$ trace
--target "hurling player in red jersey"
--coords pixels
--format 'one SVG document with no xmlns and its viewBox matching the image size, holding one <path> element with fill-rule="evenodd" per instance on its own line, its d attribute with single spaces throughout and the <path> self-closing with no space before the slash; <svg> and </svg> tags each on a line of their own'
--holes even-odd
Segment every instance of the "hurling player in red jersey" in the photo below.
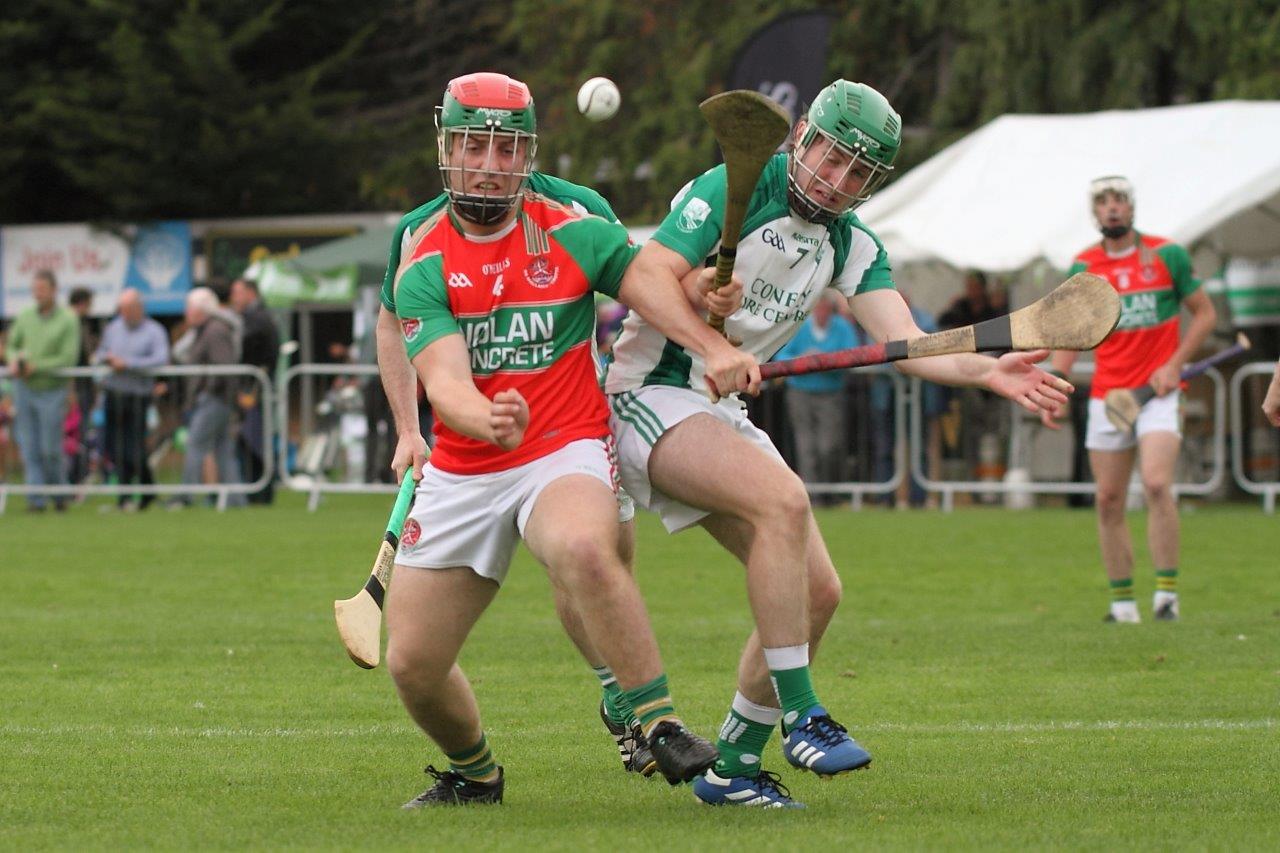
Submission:
<svg viewBox="0 0 1280 853">
<path fill-rule="evenodd" d="M 1135 191 L 1126 177 L 1110 176 L 1093 181 L 1089 190 L 1092 209 L 1103 239 L 1080 254 L 1070 272 L 1088 271 L 1106 278 L 1121 295 L 1122 315 L 1116 330 L 1095 352 L 1096 369 L 1090 396 L 1086 444 L 1095 481 L 1100 549 L 1113 596 L 1106 621 L 1136 624 L 1140 619 L 1134 596 L 1132 544 L 1125 517 L 1127 491 L 1136 453 L 1148 511 L 1148 544 L 1157 574 L 1152 613 L 1157 620 L 1176 620 L 1180 614 L 1176 585 L 1179 555 L 1179 518 L 1171 488 L 1181 441 L 1179 406 L 1181 370 L 1202 345 L 1216 322 L 1215 309 L 1192 272 L 1190 259 L 1183 246 L 1134 230 Z M 1139 387 L 1148 383 L 1157 395 L 1142 407 L 1133 431 L 1122 431 L 1108 421 L 1103 400 L 1110 389 Z M 1053 368 L 1067 372 L 1078 353 L 1061 351 L 1053 355 Z M 1184 307 L 1190 314 L 1191 321 L 1183 330 L 1180 319 Z M 1042 414 L 1043 421 L 1052 426 L 1051 415 Z"/>
<path fill-rule="evenodd" d="M 676 715 L 644 603 L 620 556 L 616 468 L 605 400 L 595 375 L 591 350 L 595 292 L 607 293 L 666 328 L 684 346 L 708 359 L 722 393 L 758 388 L 759 374 L 754 358 L 735 349 L 696 315 L 680 288 L 635 279 L 628 271 L 634 251 L 622 226 L 576 205 L 572 187 L 532 172 L 537 136 L 532 99 L 525 84 L 500 74 L 478 73 L 451 80 L 436 118 L 444 196 L 407 216 L 409 226 L 393 251 L 394 276 L 382 299 L 394 325 L 379 321 L 379 362 L 398 423 L 417 423 L 407 412 L 415 370 L 437 415 L 436 447 L 421 473 L 411 517 L 417 527 L 401 543 L 386 609 L 388 667 L 409 714 L 446 754 L 448 769 L 427 768 L 435 783 L 405 807 L 502 802 L 503 775 L 482 729 L 474 693 L 456 661 L 462 644 L 506 576 L 517 541 L 523 541 L 580 616 L 592 644 L 611 670 L 635 715 L 659 769 L 672 783 L 693 779 L 718 759 L 714 746 L 685 729 Z M 423 453 L 415 425 L 397 449 L 398 463 Z M 399 352 L 391 350 L 388 331 L 399 338 Z M 531 702 L 543 701 L 531 683 Z"/>
</svg>

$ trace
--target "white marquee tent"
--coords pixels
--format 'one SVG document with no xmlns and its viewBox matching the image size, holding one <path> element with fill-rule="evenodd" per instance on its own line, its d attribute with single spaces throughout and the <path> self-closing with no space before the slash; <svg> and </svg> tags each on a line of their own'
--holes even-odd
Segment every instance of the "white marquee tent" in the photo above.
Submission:
<svg viewBox="0 0 1280 853">
<path fill-rule="evenodd" d="M 1135 184 L 1138 228 L 1217 254 L 1218 262 L 1230 256 L 1262 259 L 1280 254 L 1280 102 L 1224 101 L 1163 108 L 1067 115 L 1007 115 L 993 121 L 919 165 L 860 209 L 858 214 L 883 240 L 896 270 L 907 271 L 912 264 L 936 264 L 1014 274 L 1045 264 L 1065 271 L 1077 251 L 1099 238 L 1088 208 L 1087 187 L 1091 178 L 1122 173 Z"/>
</svg>

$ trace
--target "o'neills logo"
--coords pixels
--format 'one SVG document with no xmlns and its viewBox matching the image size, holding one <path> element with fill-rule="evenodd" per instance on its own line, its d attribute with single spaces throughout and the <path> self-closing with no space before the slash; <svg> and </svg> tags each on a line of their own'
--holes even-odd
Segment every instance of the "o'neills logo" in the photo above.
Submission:
<svg viewBox="0 0 1280 853">
<path fill-rule="evenodd" d="M 525 278 L 531 285 L 540 289 L 544 289 L 552 285 L 558 279 L 558 267 L 552 265 L 546 257 L 539 256 L 534 258 L 524 271 Z"/>
<path fill-rule="evenodd" d="M 402 546 L 410 547 L 417 544 L 421 535 L 421 528 L 419 523 L 410 517 L 404 524 L 400 541 Z"/>
<path fill-rule="evenodd" d="M 403 333 L 406 341 L 411 341 L 415 339 L 421 330 L 421 321 L 417 319 L 403 319 L 401 322 Z"/>
</svg>

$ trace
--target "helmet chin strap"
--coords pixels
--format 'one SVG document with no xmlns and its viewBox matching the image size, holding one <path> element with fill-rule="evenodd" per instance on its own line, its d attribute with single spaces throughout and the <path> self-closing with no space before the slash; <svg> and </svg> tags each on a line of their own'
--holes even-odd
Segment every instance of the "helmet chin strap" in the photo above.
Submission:
<svg viewBox="0 0 1280 853">
<path fill-rule="evenodd" d="M 457 195 L 450 201 L 456 213 L 462 218 L 477 225 L 485 226 L 492 225 L 502 220 L 512 208 L 512 204 L 500 203 L 496 200 L 485 196 L 465 195 Z"/>
</svg>

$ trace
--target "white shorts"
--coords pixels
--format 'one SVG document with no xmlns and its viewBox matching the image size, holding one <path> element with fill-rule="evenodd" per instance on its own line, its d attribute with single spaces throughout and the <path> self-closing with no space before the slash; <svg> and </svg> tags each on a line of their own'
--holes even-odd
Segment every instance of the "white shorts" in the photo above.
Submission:
<svg viewBox="0 0 1280 853">
<path fill-rule="evenodd" d="M 668 532 L 675 533 L 696 524 L 711 513 L 676 500 L 655 489 L 650 483 L 648 469 L 650 455 L 655 444 L 666 431 L 693 415 L 708 414 L 727 425 L 748 440 L 782 462 L 782 458 L 767 434 L 751 423 L 747 416 L 745 404 L 735 398 L 725 398 L 713 404 L 705 394 L 693 390 L 663 386 L 645 386 L 638 389 L 610 396 L 610 426 L 616 440 L 620 474 L 623 487 L 640 505 L 659 514 Z"/>
<path fill-rule="evenodd" d="M 1162 397 L 1154 397 L 1141 407 L 1134 430 L 1122 431 L 1116 428 L 1106 416 L 1105 400 L 1091 397 L 1088 408 L 1087 429 L 1085 447 L 1090 450 L 1119 451 L 1134 447 L 1137 439 L 1150 432 L 1162 431 L 1174 433 L 1181 436 L 1179 404 L 1181 395 L 1179 391 L 1174 391 Z"/>
<path fill-rule="evenodd" d="M 595 477 L 617 494 L 617 468 L 611 440 L 579 439 L 546 456 L 508 470 L 484 474 L 460 475 L 444 472 L 426 463 L 402 534 L 396 564 L 427 569 L 468 567 L 480 576 L 501 584 L 505 579 L 518 541 L 523 537 L 525 526 L 541 491 L 560 477 L 582 474 Z"/>
</svg>

